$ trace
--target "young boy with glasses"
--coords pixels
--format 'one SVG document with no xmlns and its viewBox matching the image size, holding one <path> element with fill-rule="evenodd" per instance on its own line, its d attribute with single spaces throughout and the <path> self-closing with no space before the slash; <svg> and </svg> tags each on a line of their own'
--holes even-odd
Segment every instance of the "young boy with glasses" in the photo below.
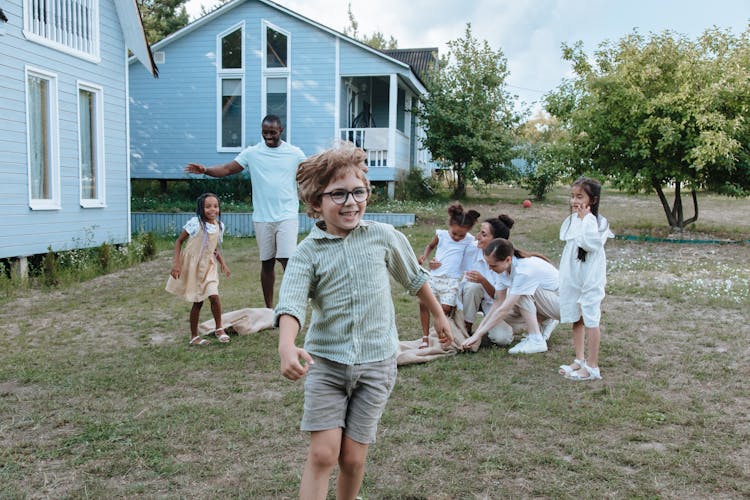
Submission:
<svg viewBox="0 0 750 500">
<path fill-rule="evenodd" d="M 300 164 L 297 174 L 298 192 L 311 217 L 319 219 L 289 261 L 282 283 L 275 317 L 280 330 L 279 348 L 282 375 L 294 381 L 306 375 L 304 406 L 301 430 L 311 432 L 310 445 L 300 487 L 300 498 L 326 498 L 329 479 L 334 467 L 338 464 L 337 498 L 355 498 L 363 481 L 365 460 L 369 444 L 375 441 L 377 426 L 395 382 L 398 341 L 390 284 L 390 276 L 427 304 L 435 320 L 435 328 L 442 342 L 451 343 L 452 335 L 448 321 L 428 285 L 428 274 L 420 266 L 406 237 L 390 225 L 362 220 L 370 193 L 364 151 L 348 142 L 314 156 Z M 294 340 L 304 323 L 309 298 L 312 312 L 303 348 L 296 347 Z"/>
</svg>

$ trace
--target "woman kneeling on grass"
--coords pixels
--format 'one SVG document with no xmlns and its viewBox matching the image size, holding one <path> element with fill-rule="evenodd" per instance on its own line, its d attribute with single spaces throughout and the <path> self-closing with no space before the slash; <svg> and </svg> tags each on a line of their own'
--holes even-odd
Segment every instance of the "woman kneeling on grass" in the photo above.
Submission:
<svg viewBox="0 0 750 500">
<path fill-rule="evenodd" d="M 559 320 L 558 271 L 544 255 L 525 252 L 514 248 L 511 242 L 502 238 L 497 238 L 488 244 L 484 252 L 488 267 L 500 275 L 496 288 L 495 301 L 492 307 L 473 335 L 463 343 L 461 347 L 468 348 L 478 342 L 494 326 L 503 321 L 514 327 L 525 326 L 528 336 L 507 352 L 511 354 L 533 354 L 547 351 L 546 339 L 540 330 L 540 322 L 544 323 L 551 319 Z"/>
</svg>

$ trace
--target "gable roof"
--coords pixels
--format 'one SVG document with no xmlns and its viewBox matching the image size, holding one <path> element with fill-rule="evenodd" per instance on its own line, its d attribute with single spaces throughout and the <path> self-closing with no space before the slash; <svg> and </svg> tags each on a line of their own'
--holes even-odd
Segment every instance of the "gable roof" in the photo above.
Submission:
<svg viewBox="0 0 750 500">
<path fill-rule="evenodd" d="M 387 60 L 409 70 L 413 76 L 412 81 L 421 93 L 426 93 L 423 82 L 408 63 L 369 46 L 342 33 L 304 16 L 270 0 L 252 0 L 282 12 L 317 28 L 340 39 L 357 46 L 379 57 Z M 152 45 L 154 50 L 160 49 L 192 32 L 217 17 L 221 16 L 246 2 L 251 0 L 231 0 L 203 16 L 193 21 L 184 27 Z"/>
<path fill-rule="evenodd" d="M 158 69 L 153 59 L 151 49 L 147 41 L 139 9 L 135 0 L 114 0 L 115 6 L 127 47 L 156 79 L 158 76 Z"/>
<path fill-rule="evenodd" d="M 424 82 L 425 78 L 430 71 L 438 65 L 438 48 L 432 47 L 430 48 L 418 48 L 382 50 L 382 52 L 390 57 L 397 59 L 409 65 L 420 80 Z"/>
</svg>

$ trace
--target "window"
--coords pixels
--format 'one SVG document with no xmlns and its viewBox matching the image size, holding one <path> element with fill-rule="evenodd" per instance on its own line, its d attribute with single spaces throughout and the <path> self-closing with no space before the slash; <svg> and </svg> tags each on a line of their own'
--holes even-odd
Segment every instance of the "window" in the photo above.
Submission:
<svg viewBox="0 0 750 500">
<path fill-rule="evenodd" d="M 26 68 L 27 93 L 26 97 L 27 115 L 27 143 L 30 209 L 60 209 L 59 170 L 59 136 L 57 110 L 57 80 L 55 75 L 37 70 Z"/>
<path fill-rule="evenodd" d="M 266 68 L 288 68 L 287 53 L 288 38 L 285 34 L 270 27 L 266 26 Z"/>
<path fill-rule="evenodd" d="M 242 29 L 238 29 L 221 38 L 221 65 L 222 69 L 242 69 Z"/>
<path fill-rule="evenodd" d="M 397 129 L 402 132 L 405 132 L 405 122 L 407 110 L 406 109 L 406 95 L 405 90 L 399 87 L 397 90 Z"/>
<path fill-rule="evenodd" d="M 102 89 L 94 86 L 79 83 L 78 94 L 79 109 L 78 113 L 79 121 L 79 153 L 80 175 L 80 202 L 82 207 L 103 207 L 105 202 L 104 197 L 103 109 Z"/>
<path fill-rule="evenodd" d="M 287 78 L 272 77 L 267 79 L 266 88 L 266 115 L 271 114 L 278 115 L 285 124 L 287 120 Z M 286 128 L 282 133 L 281 139 L 286 141 Z"/>
<path fill-rule="evenodd" d="M 218 106 L 217 115 L 217 150 L 222 151 L 240 151 L 244 144 L 244 56 L 244 23 L 240 23 L 219 35 L 217 41 L 217 53 L 219 53 L 217 87 L 217 102 Z"/>
<path fill-rule="evenodd" d="M 29 39 L 42 44 L 50 46 L 67 53 L 90 60 L 99 61 L 99 0 L 24 0 L 24 35 Z"/>
<path fill-rule="evenodd" d="M 221 80 L 222 87 L 221 106 L 221 148 L 240 148 L 242 145 L 242 79 L 234 79 L 226 78 Z"/>
<path fill-rule="evenodd" d="M 273 114 L 279 116 L 284 129 L 281 138 L 285 141 L 289 141 L 290 131 L 289 121 L 290 107 L 289 91 L 290 81 L 290 35 L 279 28 L 264 21 L 263 26 L 265 33 L 264 39 L 265 45 L 264 53 L 265 57 L 263 86 L 262 91 L 261 115 Z"/>
</svg>

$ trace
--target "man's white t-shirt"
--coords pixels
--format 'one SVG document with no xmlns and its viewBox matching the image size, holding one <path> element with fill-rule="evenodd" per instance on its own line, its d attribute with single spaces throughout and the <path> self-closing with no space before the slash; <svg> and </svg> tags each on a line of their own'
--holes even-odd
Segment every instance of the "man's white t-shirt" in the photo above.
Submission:
<svg viewBox="0 0 750 500">
<path fill-rule="evenodd" d="M 298 165 L 307 158 L 300 149 L 281 140 L 278 147 L 270 148 L 262 141 L 255 145 L 248 147 L 237 155 L 235 159 L 250 175 L 252 187 L 253 222 L 277 222 L 290 219 L 297 219 L 299 210 L 299 201 L 297 191 L 296 176 Z"/>
</svg>

